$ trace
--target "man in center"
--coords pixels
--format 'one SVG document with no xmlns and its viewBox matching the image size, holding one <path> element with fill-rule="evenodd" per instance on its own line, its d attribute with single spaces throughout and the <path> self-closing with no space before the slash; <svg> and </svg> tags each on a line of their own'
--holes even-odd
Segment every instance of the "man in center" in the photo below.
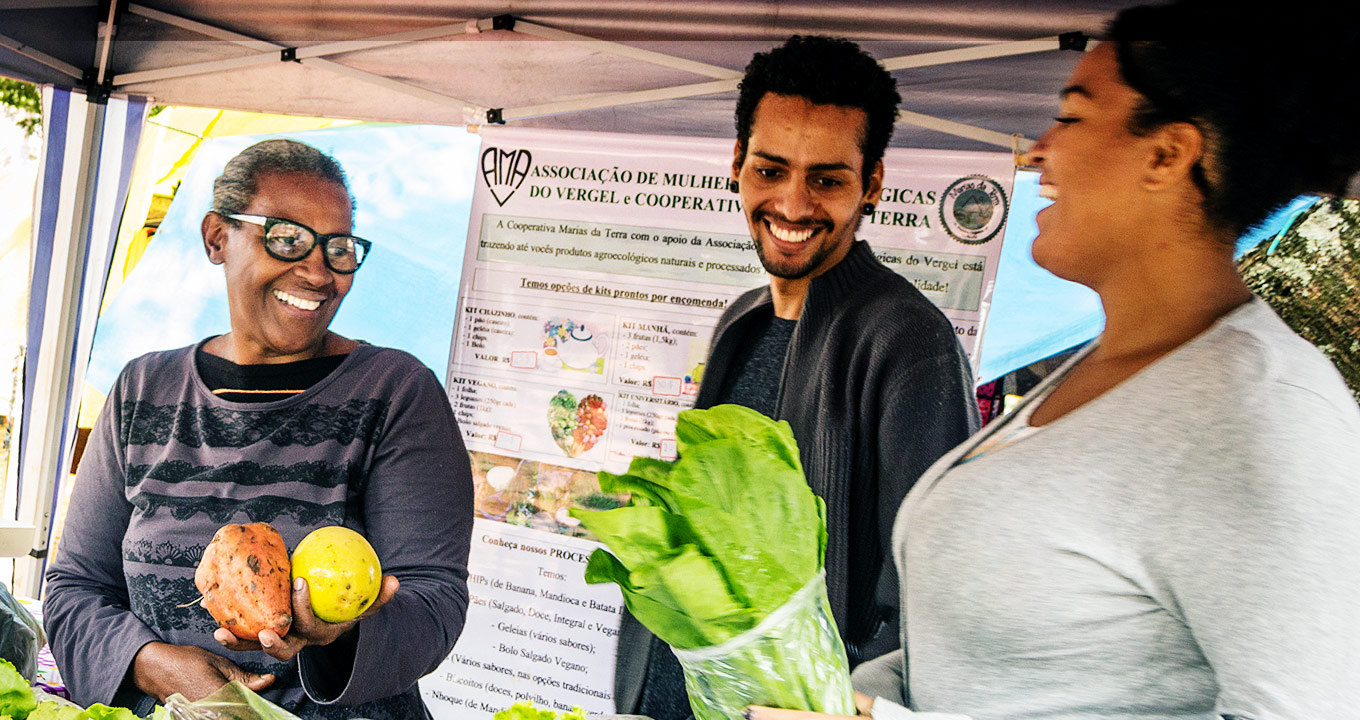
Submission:
<svg viewBox="0 0 1360 720">
<path fill-rule="evenodd" d="M 900 102 L 893 78 L 879 63 L 848 40 L 796 36 L 780 47 L 754 56 L 741 83 L 736 111 L 737 138 L 731 172 L 759 259 L 770 276 L 768 285 L 743 294 L 725 311 L 716 328 L 696 408 L 735 402 L 791 424 L 810 486 L 827 504 L 828 542 L 826 564 L 829 599 L 852 666 L 898 647 L 897 577 L 888 553 L 893 521 L 903 497 L 926 468 L 979 427 L 969 365 L 949 320 L 908 281 L 883 265 L 855 235 L 862 217 L 871 215 L 883 186 L 885 153 Z M 690 715 L 678 662 L 665 646 L 628 617 L 621 633 L 615 693 L 620 712 L 637 712 L 659 720 L 680 720 Z"/>
</svg>

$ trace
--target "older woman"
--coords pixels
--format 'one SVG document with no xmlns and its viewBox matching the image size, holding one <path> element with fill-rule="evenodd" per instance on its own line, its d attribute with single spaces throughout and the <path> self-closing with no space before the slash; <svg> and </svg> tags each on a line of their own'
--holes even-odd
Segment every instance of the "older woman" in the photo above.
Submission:
<svg viewBox="0 0 1360 720">
<path fill-rule="evenodd" d="M 1108 316 L 1104 335 L 1038 387 L 1016 412 L 942 458 L 916 485 L 899 512 L 893 541 L 903 583 L 904 649 L 862 666 L 854 678 L 878 720 L 906 715 L 901 707 L 977 718 L 1249 718 L 1253 720 L 1358 717 L 1360 697 L 1360 409 L 1331 364 L 1248 291 L 1235 270 L 1232 245 L 1241 232 L 1302 191 L 1338 192 L 1360 165 L 1360 90 L 1354 73 L 1328 70 L 1350 66 L 1358 41 L 1354 22 L 1327 23 L 1325 7 L 1305 2 L 1288 8 L 1185 2 L 1123 11 L 1112 25 L 1110 39 L 1082 58 L 1061 96 L 1061 115 L 1032 151 L 1044 193 L 1055 202 L 1039 214 L 1034 256 L 1041 266 L 1096 290 Z M 759 720 L 813 715 L 753 709 Z"/>
<path fill-rule="evenodd" d="M 409 354 L 343 338 L 328 329 L 370 246 L 352 234 L 352 201 L 343 171 L 333 159 L 302 143 L 273 139 L 254 145 L 231 160 L 214 184 L 214 206 L 201 223 L 207 257 L 225 270 L 231 330 L 193 346 L 144 356 L 129 363 L 112 390 L 80 466 L 59 554 L 49 573 L 46 622 L 57 663 L 77 702 L 127 704 L 142 712 L 174 692 L 198 699 L 236 679 L 303 718 L 402 720 L 428 716 L 414 683 L 446 657 L 461 630 L 468 599 L 465 583 L 472 515 L 470 467 L 452 411 L 434 374 Z M 236 640 L 197 605 L 193 575 L 204 548 L 221 524 L 259 522 L 277 527 L 290 549 L 316 527 L 345 524 L 368 537 L 388 574 L 373 608 L 354 621 L 331 625 L 312 616 L 305 581 L 293 591 L 294 624 L 285 638 L 267 629 L 252 641 Z"/>
</svg>

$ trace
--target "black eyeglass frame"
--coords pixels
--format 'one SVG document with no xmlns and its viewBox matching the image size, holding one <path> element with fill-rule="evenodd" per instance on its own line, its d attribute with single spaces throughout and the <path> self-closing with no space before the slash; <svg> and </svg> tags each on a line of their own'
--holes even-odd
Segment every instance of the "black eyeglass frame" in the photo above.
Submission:
<svg viewBox="0 0 1360 720">
<path fill-rule="evenodd" d="M 372 242 L 347 233 L 321 234 L 306 225 L 291 219 L 247 214 L 225 214 L 226 218 L 261 226 L 264 230 L 261 241 L 267 253 L 275 259 L 286 262 L 298 262 L 306 258 L 319 244 L 322 248 L 323 262 L 329 270 L 338 274 L 353 274 L 362 266 L 370 251 Z M 314 241 L 303 254 L 297 257 L 288 257 L 279 255 L 268 246 L 269 231 L 281 222 L 299 227 L 312 235 Z M 339 269 L 334 266 L 326 249 L 330 241 L 337 238 L 347 238 L 363 249 L 361 254 L 357 254 L 355 268 L 349 270 Z"/>
</svg>

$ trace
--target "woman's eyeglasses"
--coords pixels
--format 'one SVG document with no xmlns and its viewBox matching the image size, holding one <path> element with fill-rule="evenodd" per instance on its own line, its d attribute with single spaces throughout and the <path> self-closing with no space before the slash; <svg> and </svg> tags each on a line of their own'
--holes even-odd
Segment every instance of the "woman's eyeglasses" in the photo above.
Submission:
<svg viewBox="0 0 1360 720">
<path fill-rule="evenodd" d="M 352 274 L 361 266 L 371 246 L 369 241 L 346 234 L 320 234 L 298 222 L 281 218 L 243 214 L 228 214 L 226 218 L 262 226 L 264 230 L 263 244 L 270 257 L 287 262 L 296 262 L 306 258 L 317 244 L 323 247 L 323 262 L 331 271 L 341 274 Z"/>
</svg>

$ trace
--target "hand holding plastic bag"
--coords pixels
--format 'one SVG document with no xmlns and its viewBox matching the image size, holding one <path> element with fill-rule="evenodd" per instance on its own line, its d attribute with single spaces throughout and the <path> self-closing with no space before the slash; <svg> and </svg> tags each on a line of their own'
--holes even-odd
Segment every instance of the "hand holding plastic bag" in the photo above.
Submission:
<svg viewBox="0 0 1360 720">
<path fill-rule="evenodd" d="M 720 405 L 710 409 L 681 411 L 676 426 L 678 461 L 634 458 L 624 476 L 600 472 L 600 486 L 607 492 L 630 492 L 629 506 L 604 512 L 571 511 L 609 549 L 592 552 L 584 575 L 588 583 L 613 582 L 619 585 L 628 609 L 639 622 L 672 647 L 683 668 L 691 707 L 697 720 L 730 720 L 754 704 L 849 715 L 855 713 L 846 655 L 827 602 L 823 566 L 826 545 L 825 504 L 808 488 L 790 426 L 742 406 Z"/>
<path fill-rule="evenodd" d="M 159 708 L 150 716 L 150 720 L 300 720 L 297 716 L 284 710 L 264 699 L 240 683 L 233 681 L 202 700 L 191 702 L 178 693 L 166 699 L 165 705 Z"/>
</svg>

